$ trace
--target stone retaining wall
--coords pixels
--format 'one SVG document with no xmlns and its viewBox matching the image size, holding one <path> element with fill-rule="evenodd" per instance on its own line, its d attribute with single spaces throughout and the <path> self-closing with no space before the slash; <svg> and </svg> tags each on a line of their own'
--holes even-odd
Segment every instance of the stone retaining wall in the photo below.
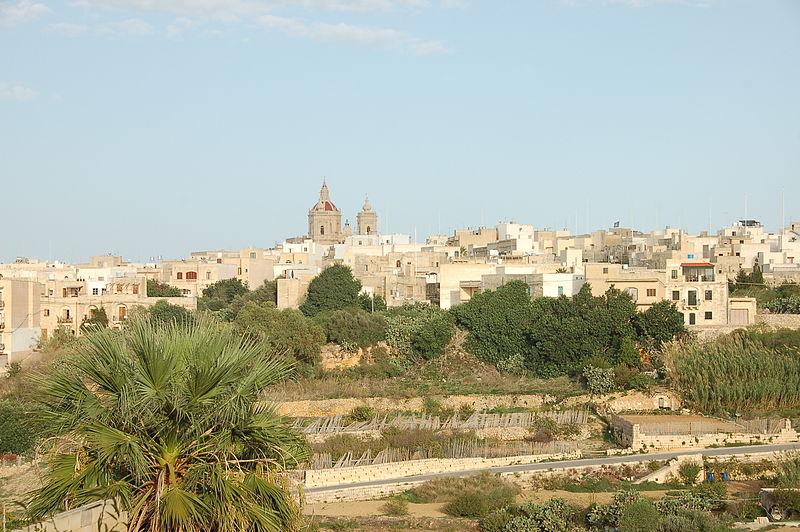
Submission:
<svg viewBox="0 0 800 532">
<path fill-rule="evenodd" d="M 306 488 L 340 485 L 430 474 L 447 473 L 455 473 L 477 469 L 482 469 L 519 464 L 528 464 L 551 460 L 564 460 L 581 458 L 580 450 L 570 453 L 530 455 L 526 455 L 498 458 L 427 459 L 362 466 L 314 470 L 305 470 L 304 475 L 304 484 Z"/>
<path fill-rule="evenodd" d="M 566 398 L 559 402 L 557 397 L 545 394 L 527 394 L 430 396 L 446 408 L 457 410 L 464 405 L 476 411 L 487 411 L 496 408 L 515 408 L 538 409 L 556 404 L 565 407 L 575 407 L 589 403 L 601 404 L 610 411 L 643 411 L 664 409 L 677 410 L 681 408 L 681 401 L 678 395 L 670 391 L 659 390 L 652 393 L 628 391 L 599 396 L 581 395 Z M 424 412 L 424 397 L 407 398 L 369 397 L 367 398 L 349 398 L 318 400 L 305 400 L 277 403 L 277 412 L 285 416 L 302 418 L 309 417 L 324 417 L 349 414 L 355 407 L 368 406 L 379 412 Z"/>
<path fill-rule="evenodd" d="M 800 328 L 800 314 L 762 314 L 760 313 L 756 315 L 756 324 L 760 324 L 763 323 L 775 327 L 782 327 L 796 329 Z"/>
<path fill-rule="evenodd" d="M 57 515 L 45 521 L 11 532 L 96 532 L 100 530 L 107 532 L 122 532 L 127 530 L 127 515 L 123 511 L 118 514 L 112 501 L 98 501 Z"/>
</svg>

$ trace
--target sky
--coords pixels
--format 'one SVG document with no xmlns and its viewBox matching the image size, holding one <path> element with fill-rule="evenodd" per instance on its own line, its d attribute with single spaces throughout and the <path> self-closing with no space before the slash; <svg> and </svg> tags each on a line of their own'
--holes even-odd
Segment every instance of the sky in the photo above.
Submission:
<svg viewBox="0 0 800 532">
<path fill-rule="evenodd" d="M 326 176 L 333 200 L 353 226 L 366 193 L 378 214 L 381 232 L 426 235 L 509 221 L 580 232 L 620 224 L 646 231 L 670 225 L 696 233 L 746 217 L 760 220 L 773 232 L 783 221 L 800 220 L 800 0 L 0 0 L 0 261 L 20 256 L 78 262 L 93 254 L 115 253 L 132 260 L 184 257 L 191 251 L 269 246 L 307 232 L 307 215 Z"/>
</svg>

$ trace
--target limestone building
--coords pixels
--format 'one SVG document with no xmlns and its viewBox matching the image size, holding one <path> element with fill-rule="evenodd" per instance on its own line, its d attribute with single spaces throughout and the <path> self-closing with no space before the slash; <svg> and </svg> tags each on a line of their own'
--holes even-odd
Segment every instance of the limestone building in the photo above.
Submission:
<svg viewBox="0 0 800 532">
<path fill-rule="evenodd" d="M 366 196 L 362 211 L 357 214 L 357 230 L 359 235 L 372 235 L 377 234 L 377 222 L 378 224 L 377 213 L 373 211 L 368 198 Z"/>
<path fill-rule="evenodd" d="M 308 236 L 315 243 L 325 245 L 343 244 L 354 233 L 348 221 L 342 227 L 342 212 L 331 200 L 329 190 L 325 180 L 323 182 L 318 201 L 308 212 L 308 221 L 309 227 Z M 378 215 L 373 209 L 367 197 L 361 211 L 357 215 L 356 235 L 378 236 Z"/>
<path fill-rule="evenodd" d="M 327 183 L 323 181 L 318 202 L 310 209 L 308 214 L 309 230 L 309 237 L 315 242 L 322 244 L 338 244 L 342 239 L 342 215 L 340 210 L 331 202 Z"/>
</svg>

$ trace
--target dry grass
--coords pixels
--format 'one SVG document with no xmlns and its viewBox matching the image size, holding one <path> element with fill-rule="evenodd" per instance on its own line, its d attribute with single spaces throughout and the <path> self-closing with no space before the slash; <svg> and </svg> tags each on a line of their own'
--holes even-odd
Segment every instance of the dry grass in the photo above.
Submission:
<svg viewBox="0 0 800 532">
<path fill-rule="evenodd" d="M 540 379 L 531 377 L 501 374 L 494 367 L 481 363 L 472 355 L 457 348 L 449 350 L 443 357 L 414 366 L 406 373 L 397 377 L 377 377 L 369 376 L 355 377 L 350 373 L 339 371 L 328 371 L 320 378 L 303 379 L 287 382 L 271 388 L 266 395 L 266 399 L 276 401 L 312 400 L 324 399 L 376 397 L 410 398 L 422 395 L 516 394 L 537 393 L 559 396 L 579 395 L 582 391 L 580 387 L 566 377 L 551 379 Z"/>
</svg>

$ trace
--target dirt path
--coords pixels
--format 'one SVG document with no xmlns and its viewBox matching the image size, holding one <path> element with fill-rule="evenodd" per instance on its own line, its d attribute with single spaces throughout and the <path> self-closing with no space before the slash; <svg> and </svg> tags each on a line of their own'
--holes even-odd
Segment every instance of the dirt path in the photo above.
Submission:
<svg viewBox="0 0 800 532">
<path fill-rule="evenodd" d="M 304 514 L 311 515 L 337 517 L 358 517 L 379 516 L 386 515 L 381 509 L 385 501 L 361 501 L 357 502 L 318 503 L 307 505 L 304 509 Z M 416 504 L 411 503 L 409 506 L 409 517 L 445 518 L 449 517 L 441 511 L 444 504 L 440 503 Z"/>
</svg>

